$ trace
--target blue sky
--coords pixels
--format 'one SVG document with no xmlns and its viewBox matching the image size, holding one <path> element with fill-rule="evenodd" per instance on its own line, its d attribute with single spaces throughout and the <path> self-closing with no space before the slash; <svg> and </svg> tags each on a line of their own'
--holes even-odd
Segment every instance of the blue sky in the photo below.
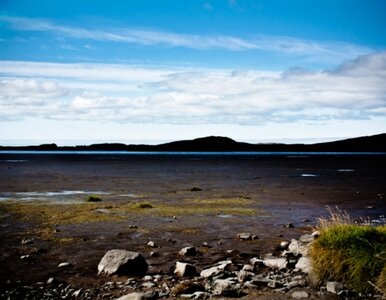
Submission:
<svg viewBox="0 0 386 300">
<path fill-rule="evenodd" d="M 308 142 L 381 133 L 386 131 L 386 0 L 359 1 L 265 0 L 181 1 L 119 1 L 42 1 L 0 0 L 0 144 L 21 144 L 29 142 L 57 142 L 61 144 L 85 143 L 98 141 L 125 142 L 148 141 L 153 142 L 213 135 L 222 135 L 245 141 L 303 141 Z"/>
</svg>

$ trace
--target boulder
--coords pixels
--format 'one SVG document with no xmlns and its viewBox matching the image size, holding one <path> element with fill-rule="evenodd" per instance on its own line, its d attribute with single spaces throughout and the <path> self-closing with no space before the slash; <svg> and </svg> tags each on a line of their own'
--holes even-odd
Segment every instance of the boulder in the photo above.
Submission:
<svg viewBox="0 0 386 300">
<path fill-rule="evenodd" d="M 179 262 L 176 262 L 176 267 L 174 273 L 177 275 L 182 277 L 195 276 L 197 273 L 195 266 L 191 264 L 177 261 Z"/>
<path fill-rule="evenodd" d="M 265 266 L 270 267 L 268 268 L 279 269 L 285 269 L 287 266 L 287 260 L 284 258 L 265 258 L 263 262 Z"/>
<path fill-rule="evenodd" d="M 236 282 L 230 279 L 218 279 L 214 281 L 213 286 L 213 293 L 214 295 L 231 296 L 239 294 L 240 285 L 235 283 Z"/>
<path fill-rule="evenodd" d="M 130 251 L 115 249 L 107 252 L 101 260 L 98 266 L 98 274 L 117 275 L 124 275 L 141 276 L 145 274 L 147 270 L 148 265 L 144 257 L 140 253 Z"/>
<path fill-rule="evenodd" d="M 244 282 L 252 278 L 255 274 L 252 272 L 242 270 L 237 273 L 237 278 L 239 282 Z"/>
<path fill-rule="evenodd" d="M 296 265 L 295 264 L 295 268 L 300 270 L 304 273 L 308 274 L 312 273 L 313 268 L 312 267 L 312 263 L 310 259 L 311 258 L 305 257 L 301 257 L 298 261 Z"/>
<path fill-rule="evenodd" d="M 332 282 L 327 282 L 326 284 L 326 288 L 328 292 L 335 294 L 337 294 L 342 291 L 344 287 L 342 283 L 334 281 Z"/>
<path fill-rule="evenodd" d="M 197 255 L 197 251 L 195 247 L 185 247 L 179 251 L 179 254 L 183 256 L 193 256 Z"/>
</svg>

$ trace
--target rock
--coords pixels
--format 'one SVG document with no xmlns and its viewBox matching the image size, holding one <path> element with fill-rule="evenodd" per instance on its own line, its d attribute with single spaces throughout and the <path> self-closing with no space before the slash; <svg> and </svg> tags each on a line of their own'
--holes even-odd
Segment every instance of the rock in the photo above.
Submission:
<svg viewBox="0 0 386 300">
<path fill-rule="evenodd" d="M 203 270 L 200 274 L 201 277 L 207 278 L 215 276 L 219 274 L 225 270 L 226 268 L 232 264 L 232 261 L 230 260 L 226 260 L 228 261 L 223 261 L 218 263 L 216 266 L 209 268 Z"/>
<path fill-rule="evenodd" d="M 247 264 L 243 266 L 242 270 L 244 271 L 253 272 L 254 270 L 255 269 L 253 265 Z"/>
<path fill-rule="evenodd" d="M 343 290 L 343 288 L 344 288 L 342 283 L 333 281 L 334 282 L 328 282 L 326 283 L 326 287 L 327 291 L 334 294 L 338 294 L 339 292 Z"/>
<path fill-rule="evenodd" d="M 136 229 L 139 227 L 136 225 L 129 225 L 128 228 L 131 229 Z"/>
<path fill-rule="evenodd" d="M 213 293 L 214 295 L 231 296 L 239 294 L 240 285 L 236 284 L 233 280 L 229 279 L 218 279 L 214 281 L 213 286 Z"/>
<path fill-rule="evenodd" d="M 31 256 L 27 254 L 28 255 L 22 255 L 20 258 L 21 260 L 26 261 L 31 261 L 32 260 L 32 256 Z"/>
<path fill-rule="evenodd" d="M 50 277 L 47 281 L 46 283 L 49 285 L 49 284 L 53 284 L 57 283 L 57 279 L 53 277 Z"/>
<path fill-rule="evenodd" d="M 192 294 L 194 295 L 193 299 L 207 299 L 211 297 L 211 294 L 210 294 L 206 292 L 198 291 Z"/>
<path fill-rule="evenodd" d="M 303 256 L 307 256 L 309 250 L 308 245 L 305 245 L 301 242 L 294 239 L 293 239 L 289 245 L 288 247 L 288 251 L 291 252 L 295 254 L 300 254 Z"/>
<path fill-rule="evenodd" d="M 265 258 L 263 262 L 265 266 L 269 267 L 270 268 L 277 269 L 282 270 L 280 269 L 285 269 L 287 266 L 287 260 L 284 258 Z"/>
<path fill-rule="evenodd" d="M 185 256 L 193 256 L 197 255 L 197 249 L 196 251 L 195 247 L 186 247 L 182 249 L 179 252 L 180 255 Z"/>
<path fill-rule="evenodd" d="M 149 241 L 147 244 L 148 247 L 156 248 L 157 246 L 154 241 Z"/>
<path fill-rule="evenodd" d="M 284 250 L 288 248 L 289 244 L 290 243 L 286 241 L 282 241 L 280 244 L 280 249 Z"/>
<path fill-rule="evenodd" d="M 71 265 L 71 263 L 67 262 L 62 262 L 64 263 L 61 263 L 57 266 L 60 268 L 64 268 L 72 266 Z"/>
<path fill-rule="evenodd" d="M 279 282 L 275 280 L 272 280 L 268 282 L 267 285 L 269 287 L 273 289 L 281 288 L 282 286 L 283 285 Z"/>
<path fill-rule="evenodd" d="M 24 238 L 23 240 L 22 238 L 21 244 L 25 245 L 30 244 L 31 244 L 35 241 L 34 240 L 33 238 Z"/>
<path fill-rule="evenodd" d="M 72 296 L 76 298 L 80 296 L 83 290 L 81 289 L 79 289 L 75 291 L 72 295 Z"/>
<path fill-rule="evenodd" d="M 239 240 L 255 240 L 259 239 L 257 235 L 253 235 L 250 233 L 240 233 L 236 235 Z"/>
<path fill-rule="evenodd" d="M 314 233 L 313 231 L 311 235 L 315 237 L 313 238 L 316 238 L 320 236 L 320 232 L 318 231 L 314 231 Z"/>
<path fill-rule="evenodd" d="M 248 280 L 254 276 L 255 274 L 251 272 L 242 270 L 238 272 L 237 277 L 238 281 L 240 282 L 244 282 Z"/>
<path fill-rule="evenodd" d="M 294 299 L 305 299 L 310 297 L 309 293 L 305 291 L 299 290 L 300 291 L 295 291 L 291 294 L 291 298 Z"/>
<path fill-rule="evenodd" d="M 309 274 L 311 274 L 313 269 L 312 267 L 312 263 L 310 259 L 311 258 L 305 257 L 300 257 L 300 258 L 295 266 L 295 268 L 300 270 L 304 273 Z"/>
<path fill-rule="evenodd" d="M 254 266 L 261 264 L 264 264 L 264 261 L 261 259 L 257 258 L 253 258 L 251 259 L 250 260 L 250 264 Z"/>
<path fill-rule="evenodd" d="M 197 273 L 196 269 L 194 265 L 182 262 L 177 261 L 176 263 L 176 267 L 174 273 L 178 275 L 179 276 L 184 277 L 191 276 L 195 276 Z"/>
<path fill-rule="evenodd" d="M 291 223 L 285 225 L 282 227 L 289 228 L 294 228 L 294 225 Z"/>
<path fill-rule="evenodd" d="M 203 247 L 209 248 L 210 246 L 207 242 L 203 242 L 202 244 L 202 248 Z"/>
<path fill-rule="evenodd" d="M 160 255 L 157 251 L 153 251 L 149 253 L 150 257 L 159 257 Z"/>
<path fill-rule="evenodd" d="M 156 291 L 154 292 L 150 292 L 142 293 L 136 292 L 128 294 L 117 299 L 115 300 L 153 300 L 158 298 L 158 292 Z"/>
<path fill-rule="evenodd" d="M 151 288 L 156 286 L 156 284 L 152 282 L 145 282 L 141 284 L 142 287 L 150 289 Z"/>
<path fill-rule="evenodd" d="M 109 275 L 127 275 L 140 276 L 145 274 L 148 268 L 146 261 L 143 256 L 136 252 L 129 251 L 123 250 L 115 249 L 107 252 L 101 260 L 98 266 L 98 275 L 103 273 Z"/>
<path fill-rule="evenodd" d="M 305 234 L 301 236 L 300 236 L 299 240 L 304 243 L 308 243 L 312 242 L 315 238 L 312 234 Z"/>
</svg>

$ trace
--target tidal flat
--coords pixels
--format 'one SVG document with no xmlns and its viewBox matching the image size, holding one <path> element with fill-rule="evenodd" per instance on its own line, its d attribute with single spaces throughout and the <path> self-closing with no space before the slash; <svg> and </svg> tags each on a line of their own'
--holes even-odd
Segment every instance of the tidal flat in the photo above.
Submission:
<svg viewBox="0 0 386 300">
<path fill-rule="evenodd" d="M 199 268 L 230 257 L 235 261 L 272 253 L 281 241 L 289 241 L 314 228 L 316 219 L 327 214 L 326 206 L 335 207 L 348 211 L 354 218 L 380 219 L 386 212 L 385 190 L 386 174 L 384 168 L 386 157 L 358 156 L 275 156 L 269 157 L 247 156 L 172 156 L 26 155 L 1 155 L 0 160 L 0 223 L 1 253 L 0 284 L 15 286 L 43 282 L 52 276 L 81 289 L 103 285 L 107 281 L 118 281 L 122 279 L 97 276 L 97 264 L 107 251 L 113 249 L 125 249 L 142 253 L 150 265 L 149 274 L 172 273 L 180 248 L 191 245 L 199 249 L 200 255 L 189 259 Z M 236 237 L 239 232 L 250 232 L 260 238 L 250 241 L 239 241 Z M 73 267 L 66 269 L 57 268 L 61 262 L 70 262 Z M 97 202 L 87 202 L 89 195 L 96 195 L 102 199 Z M 153 240 L 158 248 L 151 248 L 146 244 Z M 19 258 L 24 255 L 30 255 L 31 260 L 26 261 Z M 316 176 L 303 176 L 310 173 Z"/>
</svg>

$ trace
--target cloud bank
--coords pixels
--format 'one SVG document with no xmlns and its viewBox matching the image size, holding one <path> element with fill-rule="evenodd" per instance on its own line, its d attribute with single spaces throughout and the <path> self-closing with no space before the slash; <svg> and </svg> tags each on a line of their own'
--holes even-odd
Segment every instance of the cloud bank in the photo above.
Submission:
<svg viewBox="0 0 386 300">
<path fill-rule="evenodd" d="M 310 71 L 298 68 L 290 69 L 283 72 L 248 71 L 184 68 L 148 68 L 139 66 L 98 64 L 71 64 L 0 61 L 0 121 L 32 118 L 140 123 L 179 124 L 227 124 L 258 125 L 274 122 L 284 123 L 308 120 L 315 123 L 322 123 L 331 120 L 353 120 L 386 117 L 386 52 L 362 56 L 344 63 L 332 70 Z"/>
</svg>

